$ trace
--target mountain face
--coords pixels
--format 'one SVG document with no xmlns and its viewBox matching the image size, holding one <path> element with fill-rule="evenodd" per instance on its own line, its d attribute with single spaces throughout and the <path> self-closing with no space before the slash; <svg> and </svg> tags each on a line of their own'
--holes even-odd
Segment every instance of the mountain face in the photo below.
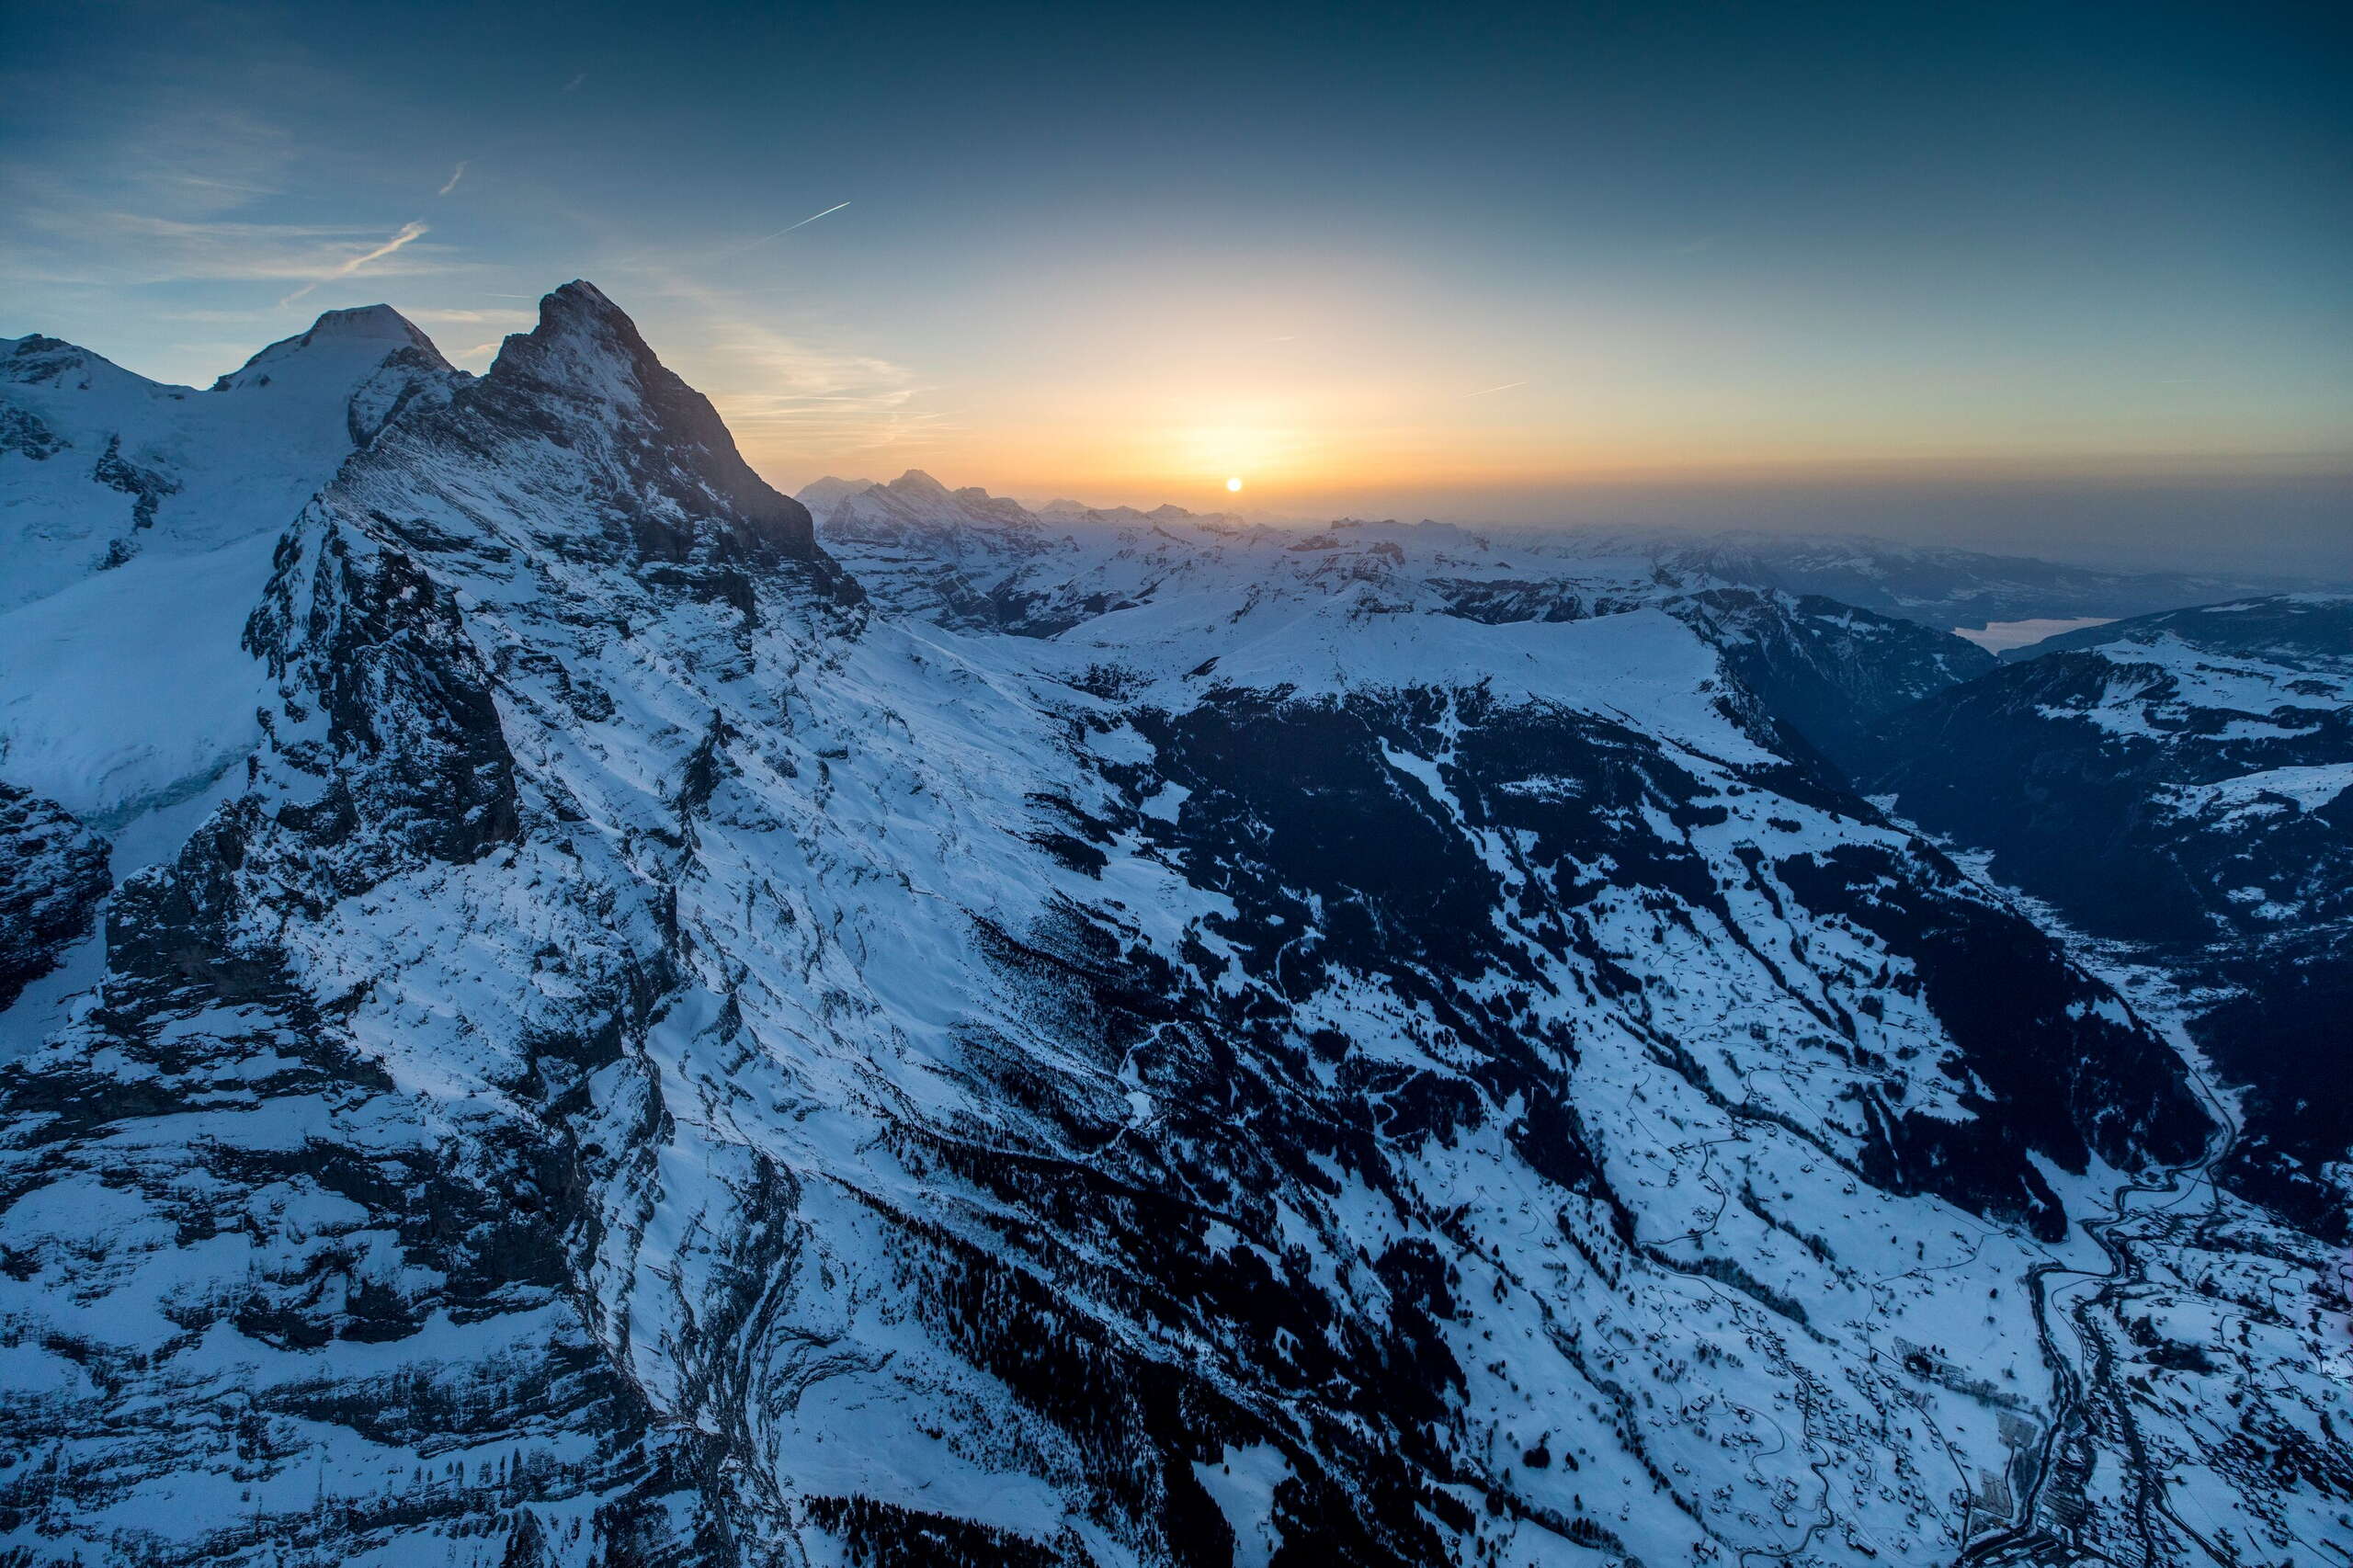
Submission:
<svg viewBox="0 0 2353 1568">
<path fill-rule="evenodd" d="M 2353 1034 L 2353 596 L 2300 595 L 2242 600 L 2145 617 L 2053 638 L 1990 676 L 1944 691 L 1885 722 L 1859 750 L 1862 777 L 1921 824 L 1992 852 L 1994 874 L 2050 902 L 2089 933 L 2128 943 L 2208 993 L 2193 1028 L 2223 1075 L 2246 1086 L 2246 1127 L 2230 1167 L 2243 1187 L 2340 1241 L 2353 1234 L 2353 1194 L 2344 1158 L 2353 1141 L 2353 1096 L 2347 1096 L 2347 1043 Z"/>
<path fill-rule="evenodd" d="M 1729 669 L 1797 734 L 1833 760 L 1849 762 L 1866 728 L 1874 721 L 1981 674 L 1994 664 L 1992 657 L 1963 640 L 1895 617 L 1882 616 L 1815 595 L 1724 586 L 1672 597 L 1664 605 L 1722 651 Z"/>
<path fill-rule="evenodd" d="M 592 287 L 569 284 L 483 377 L 410 401 L 284 519 L 234 644 L 265 690 L 254 743 L 210 796 L 128 815 L 117 838 L 173 846 L 117 881 L 66 805 L 0 795 L 49 965 L 0 1019 L 25 1051 L 0 1071 L 0 1538 L 19 1562 L 1354 1564 L 2178 1560 L 2312 1560 L 2353 1495 L 2353 1453 L 2310 1369 L 2345 1320 L 2327 1249 L 2204 1177 L 2233 1130 L 2169 1030 L 1995 892 L 1845 787 L 1740 664 L 1894 690 L 1920 643 L 1861 611 L 1616 574 L 1572 584 L 1443 536 L 1421 561 L 1379 528 L 1294 548 L 1176 517 L 991 559 L 983 614 L 937 593 L 935 564 L 1029 532 L 979 496 L 898 482 L 836 531 L 752 476 L 716 418 Z"/>
</svg>

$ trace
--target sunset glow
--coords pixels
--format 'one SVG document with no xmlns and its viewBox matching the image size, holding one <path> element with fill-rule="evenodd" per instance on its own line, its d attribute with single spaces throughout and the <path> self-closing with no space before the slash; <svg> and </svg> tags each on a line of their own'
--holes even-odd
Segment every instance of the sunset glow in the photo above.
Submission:
<svg viewBox="0 0 2353 1568">
<path fill-rule="evenodd" d="M 571 15 L 558 61 L 540 28 L 466 13 L 475 47 L 453 56 L 408 14 L 353 55 L 342 13 L 288 11 L 252 29 L 169 20 L 101 42 L 70 6 L 33 14 L 16 53 L 91 61 L 111 92 L 102 108 L 73 69 L 22 74 L 4 110 L 16 156 L 55 174 L 20 190 L 0 265 L 15 325 L 81 340 L 140 372 L 200 386 L 322 309 L 389 301 L 480 373 L 550 278 L 597 278 L 719 409 L 754 468 L 780 487 L 919 468 L 1003 494 L 1142 506 L 1248 501 L 1271 515 L 1418 513 L 1477 521 L 1688 513 L 1681 496 L 1732 484 L 1833 499 L 1822 520 L 1886 528 L 1935 494 L 1948 523 L 2022 528 L 2015 484 L 2160 493 L 2191 540 L 2272 525 L 2325 532 L 2310 486 L 2353 471 L 2353 296 L 2346 292 L 2345 121 L 2328 49 L 2176 17 L 2120 34 L 2041 9 L 2012 28 L 1927 10 L 1883 28 L 1727 14 L 1703 28 L 1549 7 L 1493 29 L 1397 19 L 1336 43 L 1281 29 L 1240 52 L 1211 46 L 1219 30 L 1135 9 L 1074 28 L 1016 30 L 943 8 L 882 55 L 856 15 L 734 9 L 643 47 L 630 12 L 590 5 Z M 1051 115 L 1003 113 L 1007 83 L 1052 95 Z M 392 148 L 349 108 L 416 130 Z M 2055 86 L 2083 59 L 2099 61 L 2092 89 Z M 1193 106 L 1176 119 L 1137 114 L 1144 101 Z"/>
</svg>

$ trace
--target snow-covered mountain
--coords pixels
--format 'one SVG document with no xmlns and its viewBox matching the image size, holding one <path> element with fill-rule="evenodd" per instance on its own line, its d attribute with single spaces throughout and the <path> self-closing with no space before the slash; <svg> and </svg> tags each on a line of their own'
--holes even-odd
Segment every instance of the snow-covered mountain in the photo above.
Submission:
<svg viewBox="0 0 2353 1568">
<path fill-rule="evenodd" d="M 1942 631 L 2005 624 L 2121 619 L 2245 596 L 2313 586 L 2265 578 L 2177 573 L 2129 573 L 1849 534 L 1813 535 L 1741 530 L 1709 532 L 1670 528 L 1515 527 L 1476 530 L 1427 521 L 1391 536 L 1406 548 L 1444 536 L 1469 549 L 1508 556 L 1537 580 L 1622 569 L 1690 586 L 1734 587 L 1819 598 Z M 1235 534 L 1254 529 L 1240 517 L 1194 515 L 1177 507 L 1098 509 L 1058 500 L 1024 516 L 1051 533 L 1175 526 Z M 823 525 L 844 502 L 876 486 L 870 481 L 826 477 L 799 494 Z M 958 491 L 992 507 L 1018 509 L 1013 501 Z M 1256 531 L 1296 543 L 1299 530 L 1259 528 Z M 1396 523 L 1342 526 L 1397 530 Z M 952 506 L 931 506 L 938 517 L 953 516 Z M 924 506 L 920 494 L 902 497 Z M 931 485 L 929 475 L 907 476 Z"/>
<path fill-rule="evenodd" d="M 971 585 L 972 577 L 1013 570 L 1022 562 L 1052 549 L 1056 542 L 1038 517 L 1010 499 L 991 496 L 976 486 L 950 491 L 929 475 L 912 469 L 892 483 L 829 490 L 843 482 L 822 480 L 801 493 L 813 514 L 823 507 L 829 549 L 853 555 L 860 582 L 894 608 L 906 613 L 946 614 L 966 619 L 986 615 Z"/>
<path fill-rule="evenodd" d="M 123 801 L 112 831 L 169 851 L 116 881 L 58 789 L 0 795 L 1 911 L 29 910 L 39 968 L 0 1025 L 24 1053 L 0 1072 L 0 1545 L 35 1562 L 1353 1564 L 2014 1561 L 2319 1560 L 2353 1490 L 2353 1450 L 2317 1360 L 2347 1326 L 2327 1248 L 2206 1179 L 2234 1134 L 2165 1013 L 2120 993 L 1995 890 L 1843 787 L 1768 677 L 1802 657 L 1839 691 L 1915 682 L 1950 640 L 1823 602 L 1610 567 L 1574 580 L 1452 534 L 1358 528 L 1304 541 L 1170 516 L 1035 529 L 976 494 L 904 480 L 841 495 L 820 520 L 755 477 L 715 415 L 593 287 L 568 284 L 480 380 L 438 380 L 286 511 L 231 644 L 261 709 L 238 763 L 179 802 Z M 189 661 L 232 659 L 190 624 Z"/>
<path fill-rule="evenodd" d="M 2087 931 L 2130 944 L 2206 991 L 2193 1030 L 2229 1080 L 2248 1085 L 2245 1129 L 2230 1167 L 2244 1187 L 2334 1238 L 2353 1237 L 2353 597 L 2309 594 L 2243 599 L 2130 619 L 2052 639 L 1984 678 L 1949 689 L 1890 719 L 1855 752 L 1870 789 L 1887 790 L 1913 819 L 1992 853 L 1994 874 L 2048 900 Z"/>
<path fill-rule="evenodd" d="M 260 533 L 275 536 L 290 516 L 387 421 L 417 396 L 444 392 L 456 378 L 428 339 L 388 307 L 326 312 L 306 332 L 267 347 L 206 392 L 153 382 L 74 346 L 37 335 L 0 343 L 0 461 L 9 500 L 2 526 L 11 570 L 0 608 L 20 605 L 146 554 L 194 555 Z"/>
<path fill-rule="evenodd" d="M 464 381 L 410 323 L 381 306 L 327 312 L 307 332 L 270 346 L 206 392 L 151 382 L 74 345 L 33 335 L 0 345 L 0 774 L 111 830 L 153 806 L 203 793 L 261 737 L 254 720 L 266 690 L 258 667 L 237 645 L 243 625 L 270 573 L 272 553 L 289 521 L 347 459 L 403 410 L 445 398 Z"/>
</svg>

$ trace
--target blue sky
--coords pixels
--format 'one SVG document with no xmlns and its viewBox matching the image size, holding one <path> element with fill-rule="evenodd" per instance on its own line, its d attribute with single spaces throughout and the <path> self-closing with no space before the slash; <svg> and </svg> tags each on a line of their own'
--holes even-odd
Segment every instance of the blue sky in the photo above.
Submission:
<svg viewBox="0 0 2353 1568">
<path fill-rule="evenodd" d="M 2234 518 L 2287 554 L 2325 552 L 2342 537 L 2353 439 L 2353 127 L 2347 28 L 2330 6 L 1051 7 L 129 5 L 17 6 L 6 76 L 5 330 L 66 335 L 147 374 L 201 382 L 329 307 L 388 300 L 475 369 L 554 283 L 585 275 L 630 309 L 667 359 L 719 402 L 755 462 L 779 483 L 913 466 L 1038 498 L 1204 502 L 1237 476 L 1269 511 L 1428 511 L 1478 521 L 1645 508 L 1730 522 L 1768 489 L 1847 528 L 1915 512 L 1963 538 L 2026 507 L 2120 549 Z"/>
</svg>

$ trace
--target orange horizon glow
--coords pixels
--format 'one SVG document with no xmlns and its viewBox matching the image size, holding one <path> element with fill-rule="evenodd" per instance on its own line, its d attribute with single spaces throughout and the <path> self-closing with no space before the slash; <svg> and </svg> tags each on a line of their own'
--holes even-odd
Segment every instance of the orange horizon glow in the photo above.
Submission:
<svg viewBox="0 0 2353 1568">
<path fill-rule="evenodd" d="M 2326 401 L 2257 383 L 2148 378 L 2021 379 L 2013 364 L 1973 362 L 1965 346 L 1898 342 L 1869 367 L 1816 361 L 1796 325 L 1666 324 L 1631 302 L 1535 324 L 1460 300 L 1374 301 L 1369 278 L 1356 290 L 1320 295 L 1265 285 L 1237 325 L 1233 299 L 1159 293 L 1061 301 L 1059 315 L 1016 323 L 972 364 L 947 364 L 852 427 L 834 427 L 835 400 L 809 406 L 773 396 L 772 380 L 805 376 L 801 359 L 677 352 L 672 362 L 710 392 L 756 469 L 792 488 L 825 474 L 886 480 L 911 467 L 992 492 L 1126 505 L 1248 503 L 1276 513 L 1399 492 L 1519 492 L 1595 485 L 2111 477 L 2353 470 L 2353 435 Z M 719 345 L 745 341 L 733 323 Z"/>
<path fill-rule="evenodd" d="M 875 446 L 816 466 L 787 444 L 742 443 L 753 466 L 788 494 L 824 476 L 888 481 L 911 469 L 922 470 L 952 487 L 972 485 L 1040 503 L 1063 497 L 1098 506 L 1177 505 L 1210 512 L 1241 502 L 1267 514 L 1386 515 L 1408 498 L 1437 495 L 1523 503 L 1544 494 L 1645 488 L 1953 486 L 2337 477 L 2353 472 L 2353 451 L 2280 451 L 2259 447 L 2020 451 L 1953 442 L 1893 452 L 1859 452 L 1836 448 L 1698 450 L 1684 443 L 1653 440 L 1608 451 L 1563 442 L 1549 451 L 1510 450 L 1500 441 L 1467 453 L 1433 432 L 1391 429 L 1313 436 L 1294 426 L 1249 428 L 1229 425 L 1173 429 L 1145 437 L 1114 436 L 1091 450 L 1063 430 L 1062 442 L 967 437 Z"/>
</svg>

